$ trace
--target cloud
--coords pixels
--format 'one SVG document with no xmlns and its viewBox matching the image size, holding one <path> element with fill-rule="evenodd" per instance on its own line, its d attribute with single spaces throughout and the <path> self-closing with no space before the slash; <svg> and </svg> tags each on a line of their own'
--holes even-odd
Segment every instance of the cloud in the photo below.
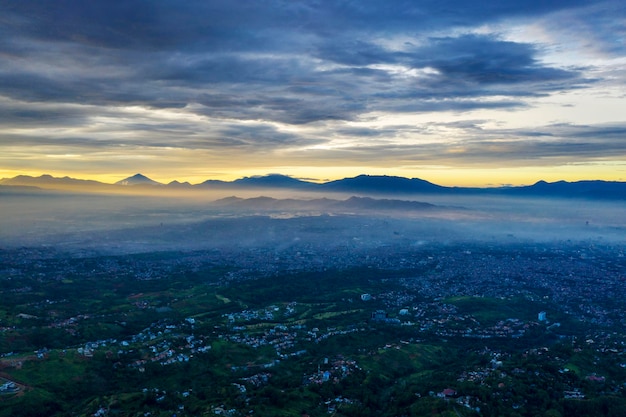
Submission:
<svg viewBox="0 0 626 417">
<path fill-rule="evenodd" d="M 404 54 L 399 52 L 391 51 L 381 46 L 357 39 L 340 40 L 339 42 L 330 39 L 326 44 L 319 45 L 315 55 L 321 59 L 330 61 L 347 66 L 360 67 L 365 67 L 376 64 L 396 64 L 401 60 Z"/>
<path fill-rule="evenodd" d="M 429 22 L 429 26 L 458 27 L 476 23 L 477 13 L 464 2 L 439 3 L 417 7 L 408 2 L 394 7 L 378 2 L 329 4 L 322 8 L 306 2 L 299 6 L 276 2 L 270 8 L 247 2 L 235 7 L 223 2 L 186 2 L 180 5 L 165 1 L 125 3 L 61 1 L 53 9 L 40 1 L 26 1 L 10 6 L 5 19 L 5 50 L 19 51 L 18 45 L 28 45 L 28 55 L 0 67 L 0 94 L 20 100 L 162 107 L 182 107 L 190 103 L 203 103 L 217 115 L 259 118 L 297 124 L 319 120 L 352 119 L 362 112 L 390 109 L 406 111 L 425 111 L 431 103 L 435 112 L 446 105 L 435 101 L 441 98 L 480 97 L 495 95 L 532 95 L 542 92 L 566 89 L 584 81 L 578 72 L 542 65 L 537 60 L 537 49 L 532 45 L 499 40 L 495 35 L 470 35 L 430 37 L 418 22 Z M 546 7 L 534 2 L 522 8 L 512 2 L 482 9 L 480 16 L 490 16 L 545 11 Z M 392 47 L 378 41 L 392 37 L 404 30 L 419 46 Z M 235 108 L 226 99 L 219 108 L 207 96 L 237 96 Z M 551 3 L 550 8 L 564 7 L 565 3 Z M 463 105 L 451 105 L 455 110 L 463 110 Z M 457 23 L 450 23 L 451 16 L 456 16 Z M 480 107 L 477 99 L 470 108 Z"/>
<path fill-rule="evenodd" d="M 553 83 L 557 83 L 557 88 L 565 88 L 558 82 L 577 80 L 579 76 L 578 72 L 555 68 L 540 64 L 536 58 L 537 50 L 532 45 L 500 40 L 494 36 L 463 35 L 458 37 L 433 38 L 428 46 L 418 51 L 416 62 L 422 66 L 431 67 L 438 71 L 446 82 L 459 82 L 483 85 L 539 84 L 548 85 L 542 89 L 555 89 Z"/>
<path fill-rule="evenodd" d="M 138 64 L 136 71 L 125 76 L 112 78 L 105 73 L 92 72 L 88 77 L 74 76 L 63 79 L 27 73 L 0 75 L 5 95 L 21 100 L 120 105 L 140 105 L 156 108 L 181 108 L 192 102 L 205 105 L 205 113 L 215 117 L 270 120 L 295 124 L 309 123 L 319 120 L 354 120 L 359 114 L 372 111 L 437 111 L 448 109 L 460 111 L 481 108 L 523 106 L 523 102 L 500 99 L 500 103 L 486 102 L 480 98 L 493 96 L 510 97 L 534 97 L 547 91 L 574 88 L 573 82 L 583 82 L 578 73 L 531 64 L 530 54 L 507 55 L 499 52 L 475 54 L 475 49 L 466 47 L 464 56 L 446 60 L 439 57 L 450 56 L 452 40 L 446 40 L 420 56 L 429 56 L 429 60 L 421 60 L 419 69 L 431 68 L 436 71 L 424 77 L 399 74 L 395 68 L 382 69 L 355 67 L 326 70 L 286 57 L 258 58 L 214 57 L 190 64 L 151 61 L 147 64 Z M 485 41 L 471 44 L 485 52 Z M 492 41 L 488 46 L 501 45 Z"/>
<path fill-rule="evenodd" d="M 478 5 L 468 1 L 292 1 L 159 0 L 97 1 L 59 0 L 52 6 L 44 0 L 23 0 L 0 5 L 0 132 L 4 132 L 0 145 L 18 146 L 21 137 L 25 145 L 143 149 L 158 148 L 197 149 L 270 154 L 304 152 L 294 159 L 320 158 L 320 164 L 346 157 L 357 160 L 446 158 L 461 161 L 562 157 L 597 157 L 603 152 L 621 152 L 621 124 L 584 126 L 566 119 L 563 125 L 528 122 L 524 128 L 492 129 L 458 119 L 464 114 L 471 120 L 500 112 L 525 111 L 538 105 L 539 99 L 581 90 L 614 92 L 625 85 L 620 63 L 625 51 L 623 8 L 618 1 L 501 1 Z M 382 123 L 386 117 L 429 115 L 438 120 L 453 113 L 455 121 L 448 124 Z M 424 144 L 422 138 L 452 134 L 444 145 Z M 566 55 L 571 60 L 564 63 L 557 59 Z"/>
<path fill-rule="evenodd" d="M 335 149 L 320 149 L 311 151 L 315 157 L 324 160 L 344 160 L 354 164 L 368 164 L 375 163 L 385 166 L 392 166 L 416 164 L 436 164 L 471 167 L 498 167 L 505 161 L 507 166 L 546 166 L 552 164 L 567 164 L 583 160 L 591 161 L 612 160 L 626 157 L 626 141 L 620 140 L 626 132 L 626 123 L 607 125 L 584 125 L 562 124 L 540 126 L 533 130 L 505 129 L 486 128 L 487 120 L 468 120 L 453 123 L 432 123 L 417 127 L 405 126 L 388 129 L 375 129 L 367 130 L 356 128 L 352 129 L 352 135 L 364 139 L 355 145 L 348 145 Z M 410 132 L 414 139 L 407 141 L 399 132 Z M 342 128 L 345 135 L 351 135 L 350 128 Z M 369 137 L 377 140 L 368 142 Z"/>
</svg>

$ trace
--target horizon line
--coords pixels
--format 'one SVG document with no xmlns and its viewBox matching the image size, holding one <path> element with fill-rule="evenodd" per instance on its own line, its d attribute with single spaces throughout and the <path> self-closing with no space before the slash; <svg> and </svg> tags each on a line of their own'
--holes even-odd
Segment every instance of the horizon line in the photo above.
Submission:
<svg viewBox="0 0 626 417">
<path fill-rule="evenodd" d="M 552 181 L 541 179 L 531 183 L 523 184 L 494 184 L 482 186 L 441 185 L 437 183 L 418 177 L 408 177 L 396 175 L 376 174 L 368 174 L 362 173 L 357 175 L 335 179 L 318 180 L 307 177 L 301 177 L 285 174 L 277 173 L 273 173 L 243 176 L 232 180 L 224 180 L 208 178 L 198 183 L 192 183 L 188 181 L 180 181 L 176 179 L 166 182 L 160 182 L 142 173 L 138 172 L 137 173 L 111 183 L 89 178 L 84 178 L 72 177 L 68 175 L 60 176 L 56 176 L 46 173 L 38 175 L 19 174 L 13 177 L 6 177 L 0 178 L 0 185 L 11 185 L 1 183 L 8 180 L 13 180 L 19 177 L 24 177 L 33 179 L 48 178 L 59 180 L 65 179 L 78 181 L 93 182 L 104 185 L 125 187 L 146 186 L 167 186 L 175 183 L 183 185 L 188 185 L 193 187 L 202 185 L 210 181 L 225 184 L 233 184 L 239 181 L 249 179 L 260 179 L 272 177 L 280 177 L 292 179 L 306 184 L 317 185 L 323 185 L 339 181 L 360 178 L 358 177 L 389 178 L 423 181 L 435 186 L 447 188 L 485 189 L 527 187 L 542 183 L 552 184 L 561 183 L 599 182 L 610 183 L 626 183 L 625 181 L 598 179 L 585 179 L 570 181 L 563 179 Z M 155 184 L 146 183 L 144 184 L 119 184 L 125 181 L 139 176 Z"/>
</svg>

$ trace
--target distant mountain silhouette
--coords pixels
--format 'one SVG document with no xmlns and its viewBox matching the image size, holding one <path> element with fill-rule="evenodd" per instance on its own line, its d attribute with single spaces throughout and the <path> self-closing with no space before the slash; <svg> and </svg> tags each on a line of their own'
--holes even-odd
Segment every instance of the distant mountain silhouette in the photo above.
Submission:
<svg viewBox="0 0 626 417">
<path fill-rule="evenodd" d="M 168 187 L 188 188 L 190 188 L 194 186 L 188 182 L 180 182 L 176 180 L 174 180 L 167 184 Z"/>
<path fill-rule="evenodd" d="M 404 211 L 421 210 L 434 209 L 436 206 L 432 204 L 423 202 L 401 200 L 385 199 L 376 199 L 368 197 L 356 197 L 354 196 L 338 204 L 338 205 L 343 208 L 363 210 L 400 210 Z"/>
<path fill-rule="evenodd" d="M 297 179 L 285 175 L 277 174 L 271 174 L 264 176 L 258 176 L 244 177 L 233 181 L 207 180 L 197 185 L 198 187 L 210 189 L 246 189 L 255 188 L 278 189 L 303 190 L 311 190 L 316 188 L 318 184 Z"/>
<path fill-rule="evenodd" d="M 304 188 L 309 189 L 316 186 L 318 184 L 304 181 L 280 174 L 270 174 L 265 176 L 255 176 L 238 179 L 232 182 L 233 185 L 240 185 L 248 187 L 279 188 L 303 189 Z"/>
<path fill-rule="evenodd" d="M 31 185 L 35 186 L 43 184 L 89 184 L 96 185 L 101 183 L 91 180 L 84 180 L 71 178 L 66 176 L 61 178 L 51 176 L 51 175 L 44 174 L 38 177 L 34 177 L 23 175 L 19 175 L 13 178 L 5 178 L 0 181 L 0 183 L 8 185 Z"/>
<path fill-rule="evenodd" d="M 477 188 L 440 186 L 418 178 L 410 178 L 391 176 L 376 176 L 364 175 L 321 183 L 310 182 L 279 174 L 246 177 L 232 181 L 208 180 L 195 185 L 173 181 L 166 185 L 159 183 L 139 173 L 113 184 L 107 184 L 91 180 L 72 179 L 68 177 L 58 178 L 47 175 L 36 177 L 21 175 L 11 178 L 0 179 L 0 185 L 40 187 L 46 189 L 71 189 L 91 192 L 120 190 L 124 186 L 157 186 L 167 189 L 212 190 L 276 189 L 298 191 L 339 192 L 357 195 L 409 195 L 413 194 L 480 195 L 498 195 L 513 196 L 575 198 L 626 200 L 626 182 L 616 182 L 595 180 L 571 182 L 563 181 L 551 182 L 541 181 L 529 186 Z"/>
<path fill-rule="evenodd" d="M 195 185 L 196 187 L 207 188 L 228 188 L 232 186 L 232 183 L 230 182 L 218 180 L 213 180 L 209 179 L 199 184 Z"/>
<path fill-rule="evenodd" d="M 71 178 L 66 176 L 61 178 L 51 176 L 46 174 L 36 177 L 21 175 L 11 178 L 6 178 L 0 179 L 0 185 L 23 186 L 45 188 L 49 189 L 88 188 L 95 188 L 104 184 L 97 181 L 77 179 Z"/>
<path fill-rule="evenodd" d="M 446 191 L 449 187 L 443 187 L 418 178 L 411 179 L 402 177 L 390 176 L 380 176 L 360 175 L 356 177 L 342 179 L 321 184 L 321 188 L 330 191 L 355 192 L 386 193 L 429 193 Z"/>
<path fill-rule="evenodd" d="M 512 187 L 499 190 L 504 193 L 510 195 L 519 195 L 545 197 L 591 198 L 592 199 L 626 199 L 626 182 L 619 182 L 592 180 L 571 182 L 563 181 L 559 181 L 550 183 L 542 180 L 530 186 Z"/>
<path fill-rule="evenodd" d="M 130 186 L 139 185 L 162 185 L 162 184 L 147 177 L 139 173 L 119 181 L 114 184 L 117 185 Z"/>
<path fill-rule="evenodd" d="M 362 211 L 370 210 L 376 211 L 400 210 L 405 212 L 412 211 L 430 210 L 439 207 L 432 204 L 422 202 L 401 200 L 383 199 L 377 199 L 366 197 L 356 197 L 352 196 L 346 200 L 339 200 L 324 198 L 307 200 L 291 199 L 277 199 L 269 197 L 260 197 L 244 199 L 236 197 L 229 197 L 214 201 L 214 204 L 219 206 L 240 209 L 259 211 L 306 210 L 318 210 L 326 212 L 350 212 L 355 210 Z"/>
</svg>

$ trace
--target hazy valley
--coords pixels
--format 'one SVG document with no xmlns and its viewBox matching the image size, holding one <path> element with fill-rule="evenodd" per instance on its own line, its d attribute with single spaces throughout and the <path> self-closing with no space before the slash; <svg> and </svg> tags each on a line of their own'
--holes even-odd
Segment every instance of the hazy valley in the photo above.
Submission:
<svg viewBox="0 0 626 417">
<path fill-rule="evenodd" d="M 182 188 L 154 185 L 90 185 L 64 189 L 53 184 L 0 184 L 0 296 L 0 416 L 256 416 L 537 416 L 621 416 L 626 409 L 626 319 L 623 308 L 626 273 L 626 214 L 622 198 L 567 197 L 507 190 L 452 190 L 421 192 L 365 186 L 332 191 L 290 186 Z"/>
</svg>

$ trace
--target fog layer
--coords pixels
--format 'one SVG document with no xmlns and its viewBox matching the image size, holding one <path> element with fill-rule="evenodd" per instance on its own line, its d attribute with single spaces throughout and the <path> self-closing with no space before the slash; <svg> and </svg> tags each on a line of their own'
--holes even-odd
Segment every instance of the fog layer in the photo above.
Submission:
<svg viewBox="0 0 626 417">
<path fill-rule="evenodd" d="M 626 212 L 623 203 L 568 199 L 541 199 L 498 197 L 406 196 L 398 199 L 352 198 L 347 195 L 288 196 L 261 192 L 223 199 L 226 195 L 180 195 L 171 197 L 83 194 L 7 188 L 0 190 L 0 248 L 23 246 L 49 246 L 72 250 L 87 250 L 105 253 L 124 253 L 160 250 L 188 250 L 222 248 L 273 248 L 277 251 L 294 246 L 306 249 L 367 248 L 462 241 L 510 242 L 515 241 L 581 241 L 624 242 L 626 235 Z"/>
</svg>

